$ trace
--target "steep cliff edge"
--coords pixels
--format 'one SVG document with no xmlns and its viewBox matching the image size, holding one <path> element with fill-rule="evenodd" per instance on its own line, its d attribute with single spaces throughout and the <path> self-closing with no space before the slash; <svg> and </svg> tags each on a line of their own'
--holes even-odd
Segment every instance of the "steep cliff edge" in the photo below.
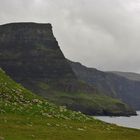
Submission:
<svg viewBox="0 0 140 140">
<path fill-rule="evenodd" d="M 0 27 L 0 61 L 1 67 L 7 71 L 9 75 L 15 78 L 20 81 L 27 77 L 33 79 L 43 79 L 44 81 L 48 81 L 53 79 L 57 80 L 58 79 L 68 79 L 66 78 L 72 79 L 76 79 L 74 74 L 71 68 L 67 62 L 64 58 L 64 56 L 60 49 L 58 45 L 58 43 L 53 35 L 52 31 L 52 27 L 51 24 L 41 24 L 27 23 L 29 24 L 23 23 L 17 23 L 13 24 L 9 24 L 1 26 Z"/>
<path fill-rule="evenodd" d="M 20 83 L 24 86 L 37 94 L 38 94 L 57 104 L 61 105 L 65 105 L 69 108 L 74 110 L 81 111 L 87 114 L 118 115 L 126 115 L 135 114 L 135 112 L 125 104 L 118 100 L 113 99 L 104 95 L 99 94 L 94 86 L 89 85 L 82 81 L 77 79 L 71 67 L 65 58 L 53 34 L 51 24 L 22 23 L 10 23 L 12 24 L 0 25 L 0 66 L 11 78 Z"/>
<path fill-rule="evenodd" d="M 108 73 L 113 73 L 120 76 L 124 77 L 130 80 L 136 81 L 140 81 L 140 74 L 138 73 L 131 72 L 127 72 L 113 71 L 108 71 Z"/>
<path fill-rule="evenodd" d="M 125 77 L 126 75 L 124 76 L 109 72 L 106 72 L 100 71 L 94 68 L 89 68 L 79 63 L 69 61 L 70 65 L 71 63 L 72 68 L 76 75 L 79 79 L 84 81 L 91 85 L 95 85 L 101 93 L 103 93 L 106 95 L 111 97 L 120 99 L 128 104 L 137 110 L 139 110 L 140 108 L 140 81 L 136 80 L 138 81 L 131 80 Z"/>
</svg>

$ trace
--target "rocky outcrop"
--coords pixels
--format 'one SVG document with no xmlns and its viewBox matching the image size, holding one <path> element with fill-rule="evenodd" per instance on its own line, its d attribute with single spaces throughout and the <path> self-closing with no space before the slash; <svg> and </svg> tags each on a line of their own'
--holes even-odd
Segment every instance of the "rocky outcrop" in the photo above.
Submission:
<svg viewBox="0 0 140 140">
<path fill-rule="evenodd" d="M 0 26 L 0 66 L 12 77 L 13 77 L 17 80 L 21 81 L 25 78 L 34 79 L 41 79 L 47 82 L 50 80 L 55 79 L 63 79 L 67 78 L 71 79 L 75 79 L 75 76 L 71 68 L 67 62 L 64 58 L 64 56 L 60 49 L 58 45 L 58 43 L 53 35 L 52 31 L 52 27 L 51 24 L 43 24 L 27 23 L 29 24 L 23 23 L 17 23 L 13 24 L 9 24 Z"/>
</svg>

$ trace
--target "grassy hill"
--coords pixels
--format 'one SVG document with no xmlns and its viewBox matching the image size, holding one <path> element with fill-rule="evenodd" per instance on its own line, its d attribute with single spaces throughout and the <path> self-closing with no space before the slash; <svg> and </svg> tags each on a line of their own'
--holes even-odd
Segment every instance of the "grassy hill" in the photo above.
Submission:
<svg viewBox="0 0 140 140">
<path fill-rule="evenodd" d="M 74 112 L 68 110 L 63 106 L 61 106 L 59 107 L 53 104 L 48 102 L 42 98 L 32 93 L 24 88 L 19 84 L 18 84 L 5 75 L 4 71 L 0 70 L 0 113 L 3 114 L 10 113 L 14 113 L 22 115 L 37 116 L 45 116 L 51 118 L 56 118 L 75 119 L 80 119 L 80 118 L 85 119 L 85 120 L 89 118 L 80 113 Z"/>
<path fill-rule="evenodd" d="M 90 115 L 100 115 L 117 116 L 128 116 L 131 114 L 135 115 L 135 111 L 132 109 L 126 104 L 119 100 L 112 98 L 108 96 L 98 94 L 94 94 L 76 93 L 69 93 L 63 92 L 53 91 L 53 94 L 51 94 L 51 98 L 49 99 L 52 103 L 53 102 L 58 105 L 63 105 L 67 106 L 67 108 L 77 111 L 79 111 L 79 109 L 82 113 Z"/>
<path fill-rule="evenodd" d="M 57 106 L 45 100 L 38 96 L 33 94 L 29 91 L 24 88 L 20 85 L 16 83 L 7 76 L 4 71 L 0 70 L 0 140 L 39 140 L 71 140 L 69 139 L 76 140 L 115 140 L 139 140 L 140 134 L 140 130 L 132 129 L 125 128 L 116 126 L 116 125 L 104 123 L 91 117 L 85 115 L 79 112 L 75 112 L 68 110 L 63 106 Z"/>
</svg>

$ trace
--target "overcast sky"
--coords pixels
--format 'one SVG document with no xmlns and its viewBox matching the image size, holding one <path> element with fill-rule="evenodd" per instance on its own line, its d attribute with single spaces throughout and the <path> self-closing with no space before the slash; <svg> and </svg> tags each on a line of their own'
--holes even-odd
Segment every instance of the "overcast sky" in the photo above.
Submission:
<svg viewBox="0 0 140 140">
<path fill-rule="evenodd" d="M 50 23 L 53 25 L 53 29 L 55 37 L 56 37 L 63 52 L 66 57 L 72 60 L 81 62 L 87 66 L 93 67 L 97 68 L 101 70 L 114 70 L 127 71 L 140 72 L 140 0 L 0 0 L 0 24 L 12 22 L 19 22 L 24 21 Z"/>
</svg>

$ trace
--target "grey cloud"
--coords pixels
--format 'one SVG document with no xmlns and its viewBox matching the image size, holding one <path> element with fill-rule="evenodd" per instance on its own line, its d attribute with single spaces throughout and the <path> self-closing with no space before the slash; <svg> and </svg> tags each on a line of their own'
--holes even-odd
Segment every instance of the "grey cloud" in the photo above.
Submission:
<svg viewBox="0 0 140 140">
<path fill-rule="evenodd" d="M 140 57 L 140 33 L 140 0 L 97 0 L 60 0 L 62 1 L 54 0 L 0 0 L 0 23 L 3 24 L 9 22 L 29 21 L 38 22 L 47 22 L 52 23 L 55 35 L 66 57 L 75 61 L 79 61 L 88 66 L 98 68 L 102 70 L 114 70 L 129 71 L 140 72 L 140 67 L 139 63 Z"/>
</svg>

